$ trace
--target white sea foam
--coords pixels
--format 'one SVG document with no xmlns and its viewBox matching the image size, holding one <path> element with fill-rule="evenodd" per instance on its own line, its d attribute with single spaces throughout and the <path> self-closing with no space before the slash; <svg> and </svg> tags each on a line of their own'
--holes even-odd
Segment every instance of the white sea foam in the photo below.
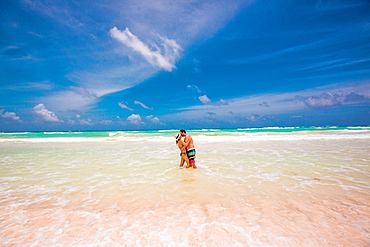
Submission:
<svg viewBox="0 0 370 247">
<path fill-rule="evenodd" d="M 48 135 L 59 134 L 68 134 L 68 132 L 42 132 L 47 135 L 50 134 Z"/>
<path fill-rule="evenodd" d="M 20 143 L 24 142 L 29 143 L 59 143 L 78 142 L 98 142 L 110 140 L 108 138 L 104 137 L 45 137 L 43 138 L 29 138 L 19 139 L 8 139 L 4 138 L 0 139 L 0 142 L 11 142 Z"/>
<path fill-rule="evenodd" d="M 323 133 L 310 132 L 288 133 L 279 133 L 261 132 L 257 133 L 237 132 L 228 133 L 227 135 L 218 136 L 200 135 L 194 135 L 193 139 L 198 141 L 214 143 L 215 142 L 240 142 L 263 141 L 289 141 L 312 140 L 337 140 L 344 139 L 342 140 L 355 139 L 370 139 L 370 131 L 366 130 L 334 130 L 338 133 L 329 132 Z M 78 143 L 85 142 L 110 142 L 114 141 L 123 142 L 144 142 L 148 141 L 153 142 L 173 142 L 173 138 L 165 136 L 132 136 L 126 135 L 122 136 L 120 132 L 115 133 L 109 133 L 109 137 L 54 137 L 32 138 L 21 138 L 13 139 L 1 138 L 0 142 L 20 142 L 43 143 L 63 143 L 74 142 Z"/>
<path fill-rule="evenodd" d="M 119 131 L 117 132 L 109 132 L 109 137 L 115 136 L 123 133 L 124 132 Z"/>
<path fill-rule="evenodd" d="M 217 136 L 207 135 L 207 131 L 193 136 L 196 147 L 198 169 L 179 168 L 179 151 L 172 136 L 160 135 L 133 135 L 117 132 L 106 137 L 81 137 L 8 139 L 0 143 L 0 215 L 0 233 L 2 244 L 11 246 L 36 245 L 50 246 L 62 243 L 78 246 L 141 246 L 216 246 L 221 243 L 227 246 L 316 246 L 345 245 L 365 246 L 369 243 L 366 230 L 369 223 L 370 173 L 369 167 L 370 137 L 368 132 L 279 133 L 275 132 L 255 133 L 235 132 Z M 334 231 L 339 225 L 345 228 Z"/>
<path fill-rule="evenodd" d="M 0 132 L 0 135 L 25 135 L 31 133 L 29 132 Z"/>
</svg>

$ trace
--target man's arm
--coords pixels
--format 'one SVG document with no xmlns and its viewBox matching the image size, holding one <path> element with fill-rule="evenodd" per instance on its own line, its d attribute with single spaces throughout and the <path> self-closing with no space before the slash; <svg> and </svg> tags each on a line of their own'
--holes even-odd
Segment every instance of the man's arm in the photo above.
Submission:
<svg viewBox="0 0 370 247">
<path fill-rule="evenodd" d="M 186 149 L 189 144 L 190 142 L 188 135 L 186 135 L 184 139 L 184 146 Z"/>
<path fill-rule="evenodd" d="M 183 147 L 187 148 L 190 143 L 191 143 L 192 139 L 191 137 L 187 135 L 184 139 L 184 142 L 185 146 Z"/>
</svg>

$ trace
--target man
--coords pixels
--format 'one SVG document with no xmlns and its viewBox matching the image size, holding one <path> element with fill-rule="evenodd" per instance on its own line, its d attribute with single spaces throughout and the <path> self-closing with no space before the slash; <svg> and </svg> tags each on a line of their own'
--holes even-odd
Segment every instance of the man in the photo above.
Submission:
<svg viewBox="0 0 370 247">
<path fill-rule="evenodd" d="M 193 166 L 194 169 L 198 167 L 196 165 L 195 163 L 195 159 L 196 153 L 195 148 L 192 137 L 188 134 L 186 132 L 184 129 L 181 129 L 180 132 L 181 136 L 186 138 L 184 140 L 187 154 L 189 159 L 190 166 Z"/>
</svg>

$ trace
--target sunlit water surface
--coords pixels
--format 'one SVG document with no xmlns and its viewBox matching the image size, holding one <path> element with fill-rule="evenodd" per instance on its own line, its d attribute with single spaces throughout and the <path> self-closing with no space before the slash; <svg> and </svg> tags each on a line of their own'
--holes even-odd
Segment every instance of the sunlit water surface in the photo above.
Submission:
<svg viewBox="0 0 370 247">
<path fill-rule="evenodd" d="M 128 134 L 114 131 L 105 137 L 63 137 L 23 138 L 1 137 L 0 145 L 0 242 L 2 246 L 323 246 L 370 246 L 370 130 L 365 128 L 357 131 L 305 131 L 249 133 L 241 132 L 191 132 L 196 145 L 198 169 L 187 169 L 178 167 L 180 157 L 171 132 Z"/>
</svg>

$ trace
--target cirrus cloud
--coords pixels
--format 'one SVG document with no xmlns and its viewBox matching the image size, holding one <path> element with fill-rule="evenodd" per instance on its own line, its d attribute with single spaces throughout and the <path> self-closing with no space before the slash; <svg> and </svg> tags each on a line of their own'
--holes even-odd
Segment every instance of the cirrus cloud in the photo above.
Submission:
<svg viewBox="0 0 370 247">
<path fill-rule="evenodd" d="M 204 119 L 204 121 L 216 120 L 228 124 L 235 124 L 242 125 L 247 121 L 255 123 L 258 122 L 264 122 L 269 125 L 273 124 L 273 121 L 278 121 L 278 116 L 283 116 L 292 115 L 295 119 L 299 118 L 303 119 L 302 116 L 308 112 L 341 107 L 345 105 L 364 105 L 370 103 L 370 90 L 368 81 L 357 81 L 356 83 L 350 82 L 338 83 L 310 89 L 293 92 L 271 93 L 247 96 L 225 100 L 219 100 L 225 103 L 223 104 L 210 103 L 206 104 L 199 104 L 191 107 L 176 109 L 181 112 L 160 116 L 163 121 L 173 121 L 173 119 L 184 119 L 190 123 Z M 308 107 L 311 111 L 306 111 Z"/>
<path fill-rule="evenodd" d="M 134 110 L 126 105 L 128 103 L 124 102 L 119 102 L 118 104 L 121 108 L 126 109 L 132 111 Z"/>
<path fill-rule="evenodd" d="M 168 39 L 164 37 L 160 37 L 161 43 L 163 50 L 157 45 L 155 50 L 150 49 L 150 47 L 133 34 L 132 34 L 127 27 L 124 31 L 120 31 L 117 27 L 113 27 L 110 31 L 111 36 L 126 46 L 137 52 L 143 56 L 147 62 L 154 66 L 159 67 L 167 71 L 172 71 L 175 67 L 174 63 L 179 57 L 181 46 L 177 44 L 175 40 Z"/>
<path fill-rule="evenodd" d="M 134 101 L 134 104 L 137 104 L 141 106 L 146 109 L 152 110 L 154 109 L 147 106 L 143 103 L 138 101 Z"/>
</svg>

